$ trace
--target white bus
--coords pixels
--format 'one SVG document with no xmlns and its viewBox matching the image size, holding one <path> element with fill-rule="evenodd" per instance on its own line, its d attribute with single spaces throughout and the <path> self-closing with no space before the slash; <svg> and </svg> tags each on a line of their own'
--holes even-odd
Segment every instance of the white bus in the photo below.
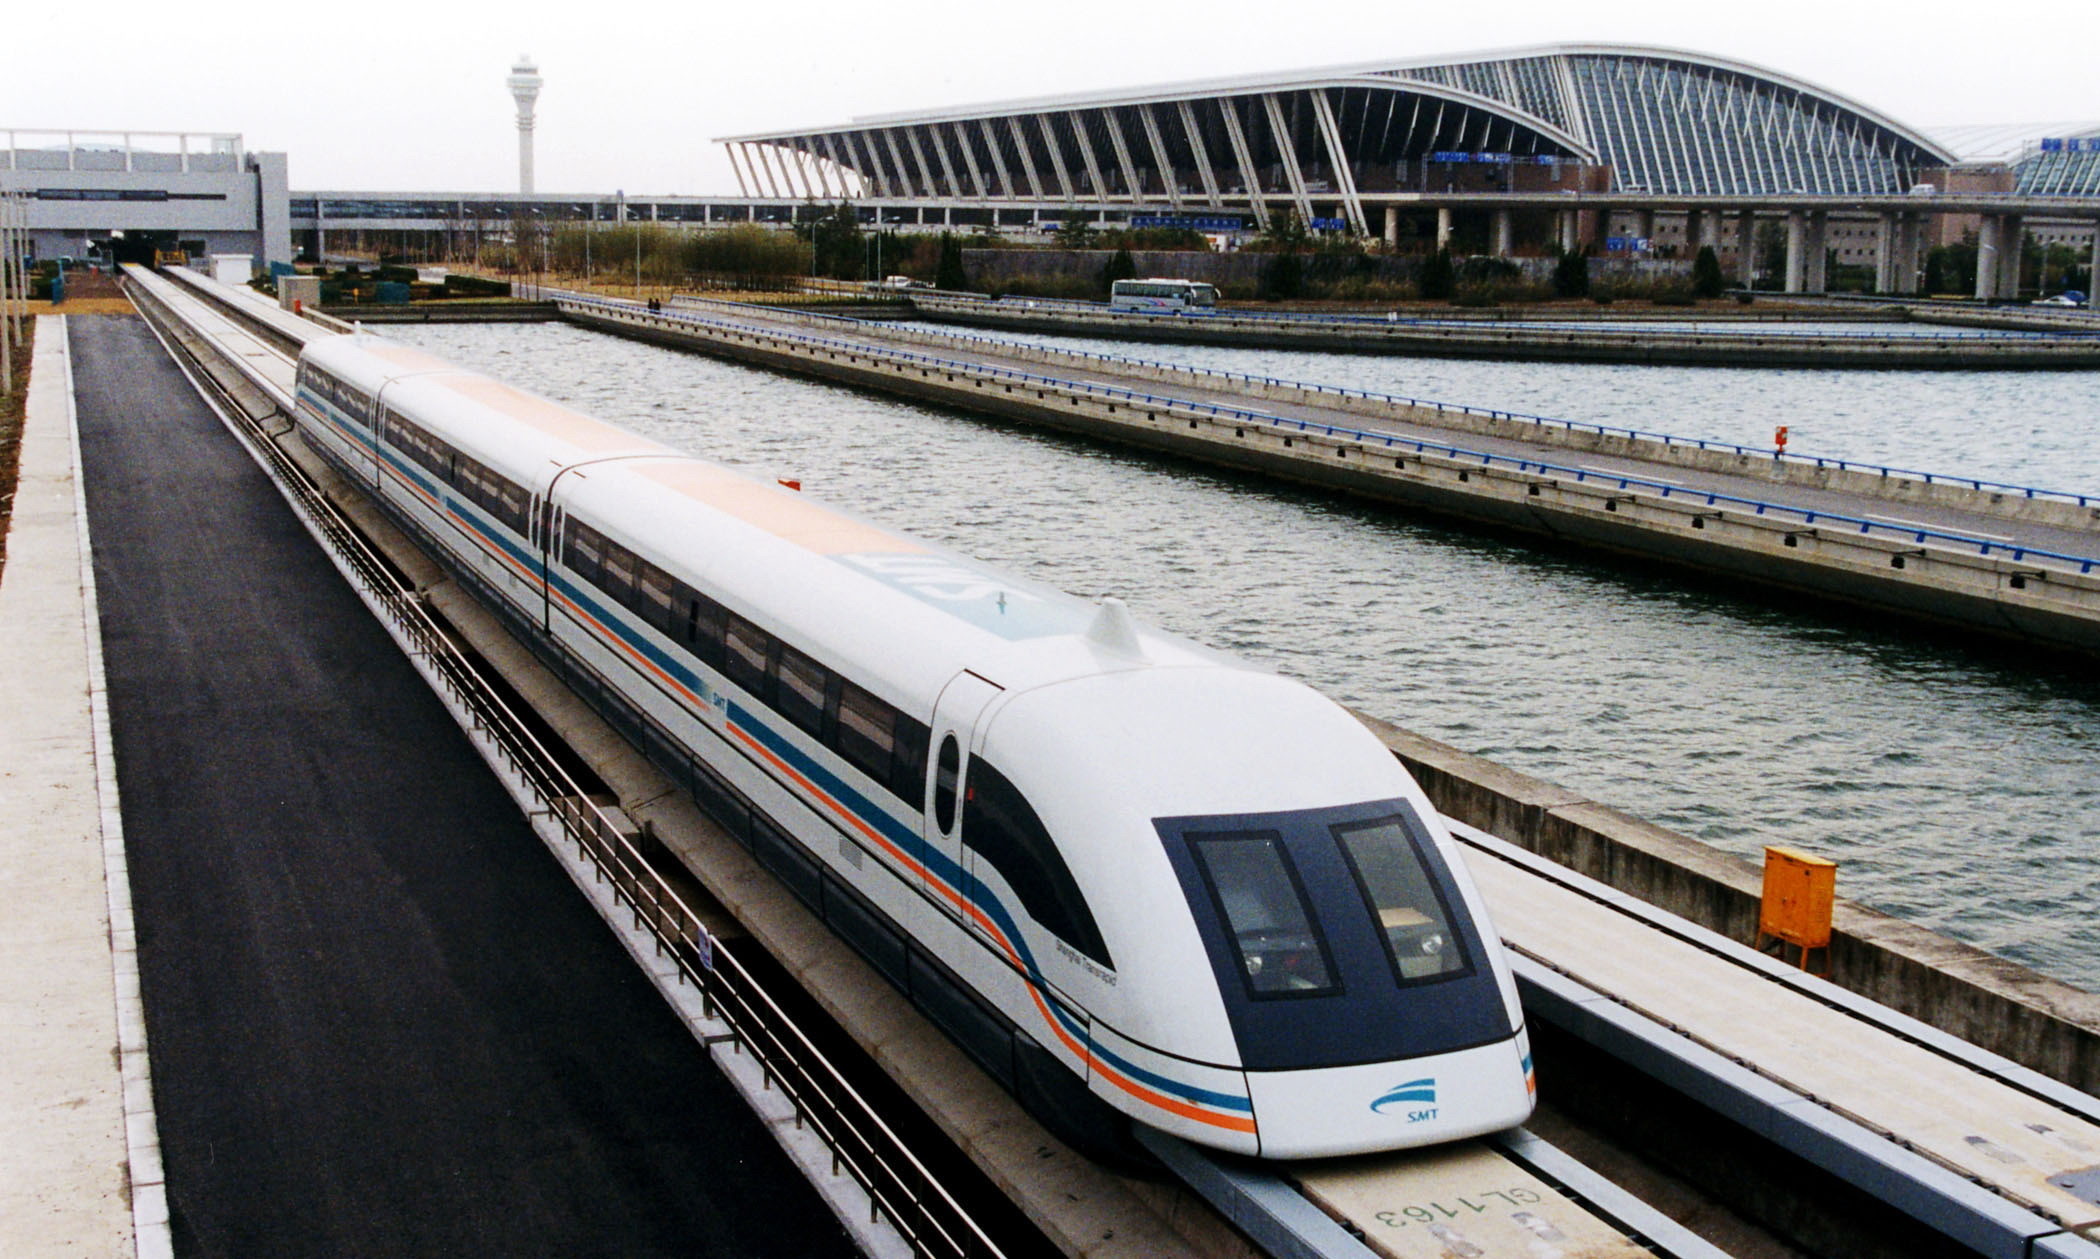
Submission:
<svg viewBox="0 0 2100 1259">
<path fill-rule="evenodd" d="M 1110 304 L 1112 310 L 1169 311 L 1174 312 L 1213 313 L 1217 307 L 1218 291 L 1212 284 L 1170 278 L 1117 280 L 1113 283 Z"/>
</svg>

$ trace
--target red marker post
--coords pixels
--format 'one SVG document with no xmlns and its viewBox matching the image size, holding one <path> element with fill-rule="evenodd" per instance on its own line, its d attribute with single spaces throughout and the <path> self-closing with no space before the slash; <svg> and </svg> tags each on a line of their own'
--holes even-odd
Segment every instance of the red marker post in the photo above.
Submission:
<svg viewBox="0 0 2100 1259">
<path fill-rule="evenodd" d="M 1789 426 L 1781 425 L 1776 428 L 1774 438 L 1775 449 L 1777 454 L 1784 454 L 1788 441 Z"/>
</svg>

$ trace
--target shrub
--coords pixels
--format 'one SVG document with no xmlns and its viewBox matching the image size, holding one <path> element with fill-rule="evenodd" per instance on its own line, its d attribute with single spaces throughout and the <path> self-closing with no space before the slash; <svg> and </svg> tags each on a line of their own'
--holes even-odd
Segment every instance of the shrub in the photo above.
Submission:
<svg viewBox="0 0 2100 1259">
<path fill-rule="evenodd" d="M 1441 247 L 1425 262 L 1418 278 L 1418 288 L 1422 298 L 1430 300 L 1448 300 L 1455 294 L 1456 278 L 1452 259 L 1448 247 Z"/>
<path fill-rule="evenodd" d="M 1726 288 L 1726 281 L 1715 250 L 1712 246 L 1702 246 L 1694 261 L 1691 279 L 1692 295 L 1699 298 L 1712 298 L 1721 296 Z"/>
<path fill-rule="evenodd" d="M 1552 282 L 1555 295 L 1564 298 L 1579 298 L 1589 295 L 1590 289 L 1588 254 L 1586 249 L 1570 251 L 1562 251 L 1558 253 Z"/>
</svg>

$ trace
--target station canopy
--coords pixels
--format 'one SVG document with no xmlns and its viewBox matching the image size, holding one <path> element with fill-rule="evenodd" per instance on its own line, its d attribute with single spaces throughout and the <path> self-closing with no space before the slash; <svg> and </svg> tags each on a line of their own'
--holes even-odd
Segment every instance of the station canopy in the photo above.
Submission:
<svg viewBox="0 0 2100 1259">
<path fill-rule="evenodd" d="M 1668 195 L 1896 194 L 1957 157 L 1945 144 L 1837 93 L 1767 69 L 1681 50 L 1619 45 L 1568 44 L 1421 60 L 1372 62 L 1305 71 L 859 118 L 845 125 L 723 138 L 748 194 L 827 199 L 851 196 L 1074 206 L 1143 205 L 1188 211 L 1338 208 L 1364 231 L 1367 208 L 1410 192 L 1571 187 Z"/>
</svg>

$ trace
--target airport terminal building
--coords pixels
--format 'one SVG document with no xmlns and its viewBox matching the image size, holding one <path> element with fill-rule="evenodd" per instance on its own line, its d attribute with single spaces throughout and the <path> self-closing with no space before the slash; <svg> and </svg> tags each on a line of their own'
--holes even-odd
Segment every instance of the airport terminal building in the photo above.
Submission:
<svg viewBox="0 0 2100 1259">
<path fill-rule="evenodd" d="M 1973 128 L 1936 136 L 1821 86 L 1746 63 L 1680 50 L 1609 44 L 1565 44 L 1431 59 L 1385 60 L 1302 71 L 861 118 L 843 125 L 724 138 L 746 194 L 800 199 L 905 198 L 984 206 L 1111 208 L 1140 206 L 1165 214 L 1247 214 L 1260 223 L 1275 208 L 1370 235 L 1381 230 L 1381 213 L 1439 193 L 1564 190 L 1668 197 L 1890 196 L 1921 188 L 2100 198 L 2100 122 L 2037 128 Z"/>
</svg>

